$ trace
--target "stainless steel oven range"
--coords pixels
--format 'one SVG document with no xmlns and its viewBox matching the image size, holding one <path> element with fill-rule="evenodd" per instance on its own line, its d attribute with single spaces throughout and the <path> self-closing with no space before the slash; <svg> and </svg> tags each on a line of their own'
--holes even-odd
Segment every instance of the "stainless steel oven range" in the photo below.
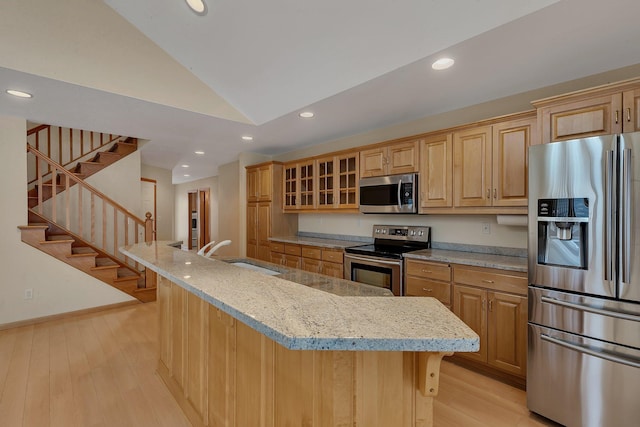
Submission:
<svg viewBox="0 0 640 427">
<path fill-rule="evenodd" d="M 404 295 L 403 272 L 403 253 L 417 250 L 431 248 L 430 227 L 418 226 L 401 226 L 373 225 L 373 232 L 374 244 L 345 248 L 344 267 L 345 278 L 353 281 L 390 289 L 393 294 L 399 296 Z"/>
</svg>

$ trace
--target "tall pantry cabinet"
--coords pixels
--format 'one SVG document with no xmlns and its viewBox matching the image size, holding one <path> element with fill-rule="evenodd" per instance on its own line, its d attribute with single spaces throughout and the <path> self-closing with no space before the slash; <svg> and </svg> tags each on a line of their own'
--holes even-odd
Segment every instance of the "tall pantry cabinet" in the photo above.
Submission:
<svg viewBox="0 0 640 427">
<path fill-rule="evenodd" d="M 246 167 L 247 199 L 247 210 L 246 214 L 247 222 L 247 239 L 246 256 L 270 262 L 270 246 L 269 237 L 276 236 L 288 236 L 297 234 L 298 224 L 297 214 L 285 214 L 282 209 L 283 203 L 282 187 L 283 165 L 278 162 L 268 162 Z"/>
</svg>

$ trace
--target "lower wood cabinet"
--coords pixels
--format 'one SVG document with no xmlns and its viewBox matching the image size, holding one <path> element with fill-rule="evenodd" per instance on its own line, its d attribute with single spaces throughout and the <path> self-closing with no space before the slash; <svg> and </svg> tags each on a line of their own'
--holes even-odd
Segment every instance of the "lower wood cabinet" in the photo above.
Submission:
<svg viewBox="0 0 640 427">
<path fill-rule="evenodd" d="M 342 249 L 337 249 L 323 248 L 312 246 L 308 246 L 290 243 L 271 242 L 271 262 L 292 268 L 296 268 L 311 272 L 338 278 L 343 278 L 343 257 L 344 253 Z"/>
<path fill-rule="evenodd" d="M 501 270 L 455 265 L 453 269 L 453 312 L 480 336 L 480 352 L 461 354 L 456 356 L 478 362 L 512 375 L 524 378 L 526 374 L 527 330 L 527 281 L 526 274 Z"/>
<path fill-rule="evenodd" d="M 405 260 L 405 296 L 424 296 L 436 298 L 449 308 L 451 304 L 451 269 L 448 264 L 409 259 Z"/>
</svg>

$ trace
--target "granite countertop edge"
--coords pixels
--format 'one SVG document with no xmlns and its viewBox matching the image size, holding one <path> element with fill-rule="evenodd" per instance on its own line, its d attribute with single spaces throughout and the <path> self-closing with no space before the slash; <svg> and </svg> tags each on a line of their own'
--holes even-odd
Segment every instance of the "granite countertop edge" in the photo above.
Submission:
<svg viewBox="0 0 640 427">
<path fill-rule="evenodd" d="M 436 300 L 428 298 L 337 296 L 272 276 L 249 271 L 221 261 L 208 259 L 193 253 L 169 247 L 160 243 L 141 243 L 120 248 L 120 252 L 131 258 L 287 348 L 294 350 L 408 351 L 448 351 L 471 352 L 479 350 L 479 339 L 475 333 Z M 393 320 L 388 324 L 380 318 L 383 313 Z M 237 279 L 240 275 L 246 282 L 245 286 Z M 425 325 L 432 326 L 425 330 Z"/>
<path fill-rule="evenodd" d="M 528 263 L 527 258 L 479 253 L 447 250 L 433 249 L 427 249 L 403 254 L 404 258 L 447 263 L 498 269 L 502 270 L 527 273 L 528 269 Z"/>
</svg>

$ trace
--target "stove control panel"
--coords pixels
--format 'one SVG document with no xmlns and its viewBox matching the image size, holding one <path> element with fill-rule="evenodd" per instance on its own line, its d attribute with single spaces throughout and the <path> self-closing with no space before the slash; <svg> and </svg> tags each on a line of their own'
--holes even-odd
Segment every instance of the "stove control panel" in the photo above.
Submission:
<svg viewBox="0 0 640 427">
<path fill-rule="evenodd" d="M 399 226 L 377 225 L 373 225 L 373 239 L 385 239 L 409 241 L 428 242 L 430 241 L 430 227 L 424 226 Z"/>
</svg>

